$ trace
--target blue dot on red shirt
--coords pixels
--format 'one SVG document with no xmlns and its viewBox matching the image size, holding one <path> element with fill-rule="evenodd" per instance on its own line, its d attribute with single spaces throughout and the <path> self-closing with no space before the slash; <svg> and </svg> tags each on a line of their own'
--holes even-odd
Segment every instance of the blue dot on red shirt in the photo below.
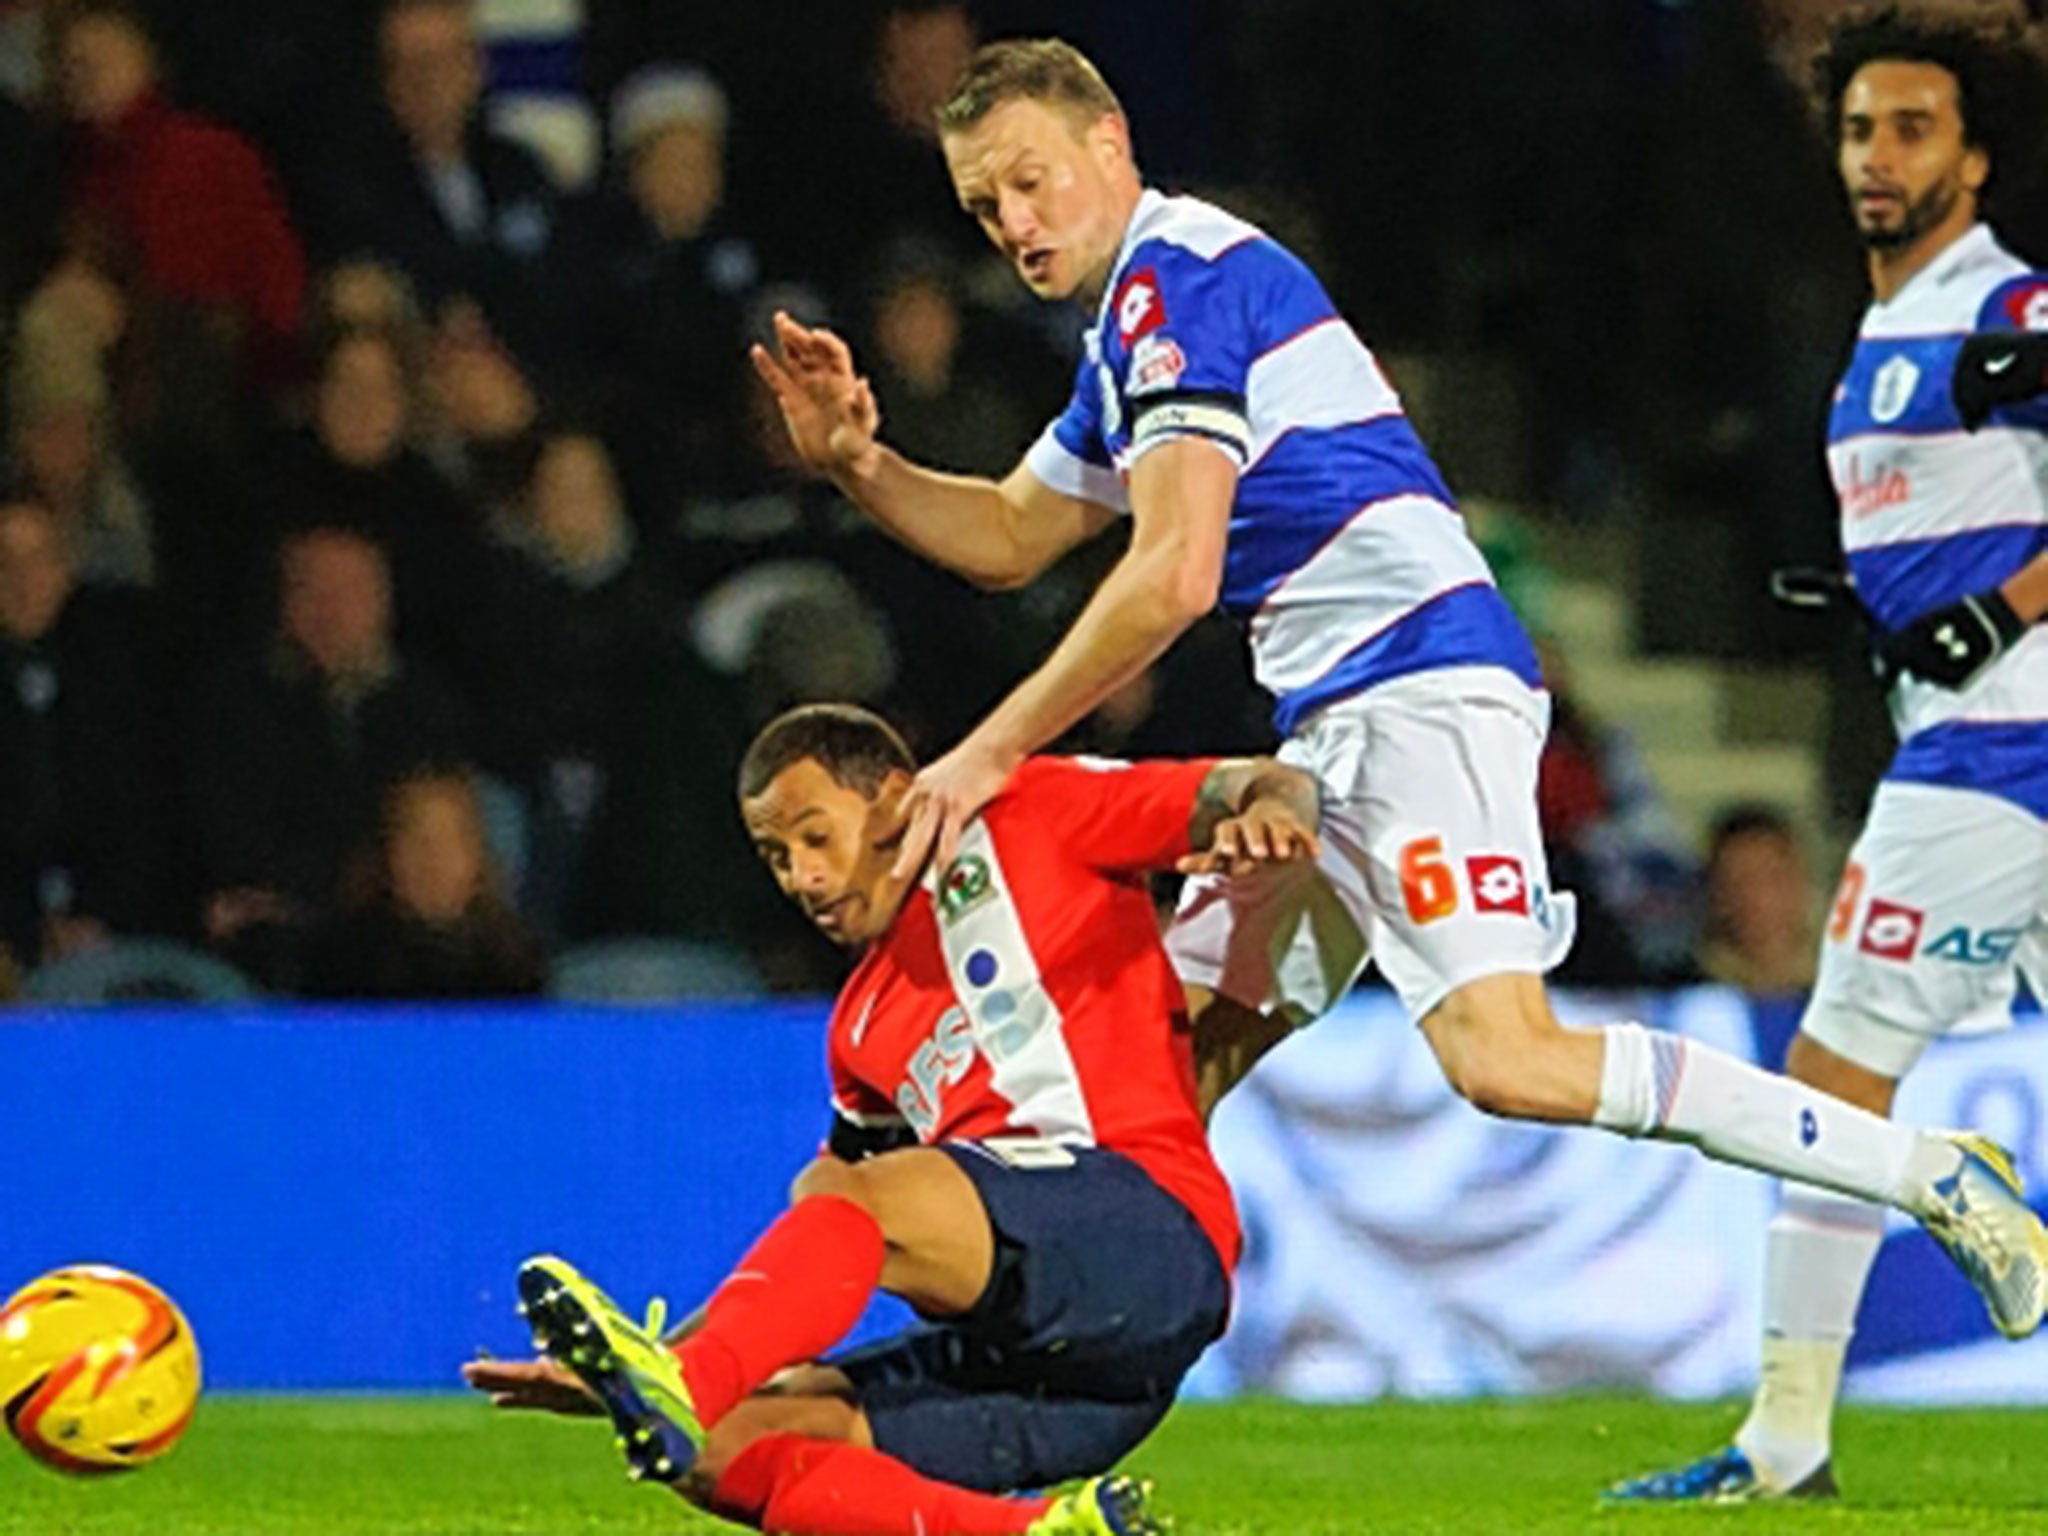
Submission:
<svg viewBox="0 0 2048 1536">
<path fill-rule="evenodd" d="M 991 951 L 981 949 L 973 952 L 966 962 L 966 975 L 971 984 L 977 987 L 986 987 L 996 978 L 999 968 L 998 961 Z"/>
</svg>

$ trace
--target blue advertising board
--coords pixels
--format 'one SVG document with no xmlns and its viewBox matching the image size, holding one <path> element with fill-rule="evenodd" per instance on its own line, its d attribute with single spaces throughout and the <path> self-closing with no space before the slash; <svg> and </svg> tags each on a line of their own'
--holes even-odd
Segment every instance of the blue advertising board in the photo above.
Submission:
<svg viewBox="0 0 2048 1536">
<path fill-rule="evenodd" d="M 0 1294 L 62 1263 L 109 1262 L 143 1273 L 177 1297 L 202 1341 L 211 1386 L 239 1390 L 417 1390 L 457 1386 L 456 1366 L 473 1352 L 526 1353 L 510 1287 L 520 1259 L 540 1250 L 566 1254 L 632 1306 L 661 1293 L 678 1313 L 699 1302 L 776 1212 L 828 1123 L 821 1002 L 661 1008 L 134 1009 L 0 1014 Z M 1223 1105 L 1214 1134 L 1249 1234 L 1233 1326 L 1190 1383 L 1193 1391 L 1327 1397 L 1496 1394 L 1627 1386 L 1683 1397 L 1745 1390 L 1754 1360 L 1768 1182 L 1678 1148 L 1490 1120 L 1457 1101 L 1390 997 L 1366 993 L 1289 1042 Z M 1851 1391 L 1903 1401 L 2048 1400 L 2047 1338 L 2014 1347 L 1995 1339 L 1974 1296 L 1922 1234 L 1896 1220 L 1878 1262 L 1851 1358 Z M 2030 1171 L 2048 1162 L 2048 1033 L 2036 1019 L 2011 1032 L 1940 1044 L 1906 1084 L 1900 1117 L 1933 1125 L 1977 1123 L 2012 1144 Z M 1774 1055 L 1792 1020 L 1706 988 L 1658 998 L 1562 1000 L 1573 1022 L 1629 1015 L 1741 1054 Z M 902 1308 L 872 1310 L 862 1335 L 901 1324 Z"/>
<path fill-rule="evenodd" d="M 234 1388 L 380 1388 L 454 1385 L 457 1363 L 476 1348 L 524 1354 L 528 1343 L 512 1309 L 511 1278 L 528 1253 L 559 1250 L 601 1278 L 628 1304 L 660 1292 L 685 1309 L 701 1298 L 784 1203 L 789 1181 L 815 1150 L 828 1122 L 820 1006 L 575 1011 L 558 1008 L 70 1012 L 10 1014 L 0 1024 L 0 1114 L 9 1154 L 0 1218 L 0 1293 L 65 1262 L 112 1262 L 152 1278 L 181 1302 L 203 1343 L 210 1384 Z"/>
</svg>

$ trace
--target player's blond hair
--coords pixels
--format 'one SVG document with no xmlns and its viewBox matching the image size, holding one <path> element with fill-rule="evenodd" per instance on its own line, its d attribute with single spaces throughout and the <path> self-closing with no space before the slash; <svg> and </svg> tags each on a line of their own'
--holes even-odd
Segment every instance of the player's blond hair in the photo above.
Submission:
<svg viewBox="0 0 2048 1536">
<path fill-rule="evenodd" d="M 941 135 L 970 131 L 1000 104 L 1017 99 L 1036 100 L 1064 113 L 1077 128 L 1091 125 L 1105 115 L 1125 116 L 1121 103 L 1091 61 L 1075 47 L 1057 38 L 1004 40 L 977 49 L 953 92 L 937 111 L 936 120 Z"/>
</svg>

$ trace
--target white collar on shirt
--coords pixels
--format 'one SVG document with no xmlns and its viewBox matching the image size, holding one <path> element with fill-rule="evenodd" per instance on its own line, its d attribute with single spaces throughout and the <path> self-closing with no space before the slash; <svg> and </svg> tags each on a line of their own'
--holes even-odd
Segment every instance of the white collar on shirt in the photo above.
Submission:
<svg viewBox="0 0 2048 1536">
<path fill-rule="evenodd" d="M 1143 230 L 1165 206 L 1167 199 L 1163 193 L 1151 188 L 1144 188 L 1127 224 L 1098 303 L 1095 328 L 1099 330 L 1108 315 L 1109 307 L 1129 258 L 1143 236 Z"/>
<path fill-rule="evenodd" d="M 1977 261 L 1997 257 L 2001 252 L 1996 236 L 1987 224 L 1980 222 L 1974 224 L 1910 279 L 1889 301 L 1873 301 L 1872 310 L 1882 312 L 1893 310 L 1924 293 L 1943 286 Z"/>
</svg>

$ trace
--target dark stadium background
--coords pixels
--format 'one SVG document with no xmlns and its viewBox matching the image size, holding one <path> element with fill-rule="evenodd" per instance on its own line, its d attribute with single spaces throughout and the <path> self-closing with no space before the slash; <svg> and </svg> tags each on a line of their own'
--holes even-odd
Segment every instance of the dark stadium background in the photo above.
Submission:
<svg viewBox="0 0 2048 1536">
<path fill-rule="evenodd" d="M 1129 108 L 1147 174 L 1256 218 L 1306 255 L 1400 385 L 1510 596 L 1540 636 L 1560 705 L 1544 800 L 1551 865 L 1583 901 L 1570 986 L 1627 989 L 1649 1016 L 1775 1061 L 1803 983 L 1739 954 L 1748 931 L 1794 929 L 1807 961 L 1826 886 L 1891 738 L 1853 632 L 1772 607 L 1765 573 L 1837 553 L 1819 432 L 1865 284 L 1800 62 L 1835 5 L 1818 0 L 1102 0 L 1092 4 L 504 0 L 477 8 L 505 203 L 484 251 L 448 253 L 401 216 L 404 160 L 381 102 L 377 7 L 350 0 L 137 0 L 162 76 L 205 186 L 259 156 L 298 259 L 251 238 L 265 218 L 188 200 L 184 241 L 152 264 L 82 200 L 88 156 L 37 62 L 38 3 L 0 0 L 0 505 L 66 500 L 63 614 L 24 637 L 0 579 L 0 1002 L 0 1122 L 11 1147 L 0 1220 L 0 1291 L 64 1261 L 131 1262 L 181 1297 L 234 1388 L 428 1388 L 475 1346 L 519 1347 L 503 1287 L 524 1246 L 561 1245 L 635 1295 L 664 1286 L 681 1305 L 730 1260 L 821 1127 L 814 1031 L 843 962 L 782 906 L 731 814 L 731 770 L 751 729 L 798 698 L 858 696 L 897 717 L 921 751 L 943 750 L 1049 646 L 1114 551 L 1085 551 L 1031 593 L 979 595 L 897 549 L 778 455 L 740 355 L 775 306 L 841 328 L 876 375 L 889 439 L 952 468 L 1000 472 L 1064 400 L 1079 327 L 1030 304 L 955 208 L 935 148 L 893 118 L 974 37 L 1056 32 L 1094 56 Z M 1236 633 L 1216 619 L 1061 745 L 1122 753 L 1258 750 L 1272 739 Z M 725 100 L 723 196 L 698 233 L 665 249 L 634 222 L 616 116 L 654 67 L 648 111 L 701 124 L 708 76 Z M 1397 1111 L 1455 1126 L 1486 1177 L 1536 1168 L 1549 1132 L 1488 1141 L 1467 1109 L 1414 1095 L 1414 1041 L 1370 998 L 1373 1050 L 1300 1059 L 1384 1074 L 1316 1132 L 1370 1138 Z M 2030 1025 L 1935 1057 L 1926 1115 L 1981 1111 L 2039 1169 L 2047 1088 Z M 423 773 L 475 841 L 474 891 L 437 927 L 392 898 L 393 782 Z M 1725 1280 L 1706 1331 L 1751 1350 L 1761 1185 L 1689 1185 L 1714 1220 L 1632 1261 Z M 391 586 L 374 665 L 327 680 L 279 628 L 281 545 L 359 609 L 368 566 Z M 1986 1342 L 1975 1305 L 1917 1237 L 1893 1237 L 1872 1293 L 1898 1360 Z M 1246 1090 L 1239 1126 L 1276 1203 L 1316 1151 L 1281 1077 Z M 1643 1405 L 1571 1410 L 1578 1466 L 1543 1454 L 1501 1480 L 1604 1477 L 1674 1449 L 1636 1419 L 1627 1453 L 1588 1444 Z M 1769 891 L 1725 881 L 1712 828 L 1762 807 L 1786 845 Z M 1734 1391 L 1731 1378 L 1640 1371 L 1557 1383 L 1518 1356 L 1453 1385 Z M 1334 1165 L 1378 1193 L 1418 1176 L 1407 1143 Z M 1288 1390 L 1284 1352 L 1246 1348 L 1225 1385 Z M 1314 1296 L 1289 1340 L 1364 1345 Z M 2003 226 L 2018 249 L 2048 260 L 2048 201 Z M 1293 1214 L 1357 1237 L 1342 1191 Z M 1327 1291 L 1357 1300 L 1356 1254 L 1335 1250 Z M 1469 1435 L 1512 1439 L 1513 1407 L 1477 1410 Z M 238 295 L 286 285 L 290 325 Z M 97 172 L 133 189 L 151 174 L 119 156 Z M 230 1405 L 253 1444 L 265 1409 Z"/>
</svg>

